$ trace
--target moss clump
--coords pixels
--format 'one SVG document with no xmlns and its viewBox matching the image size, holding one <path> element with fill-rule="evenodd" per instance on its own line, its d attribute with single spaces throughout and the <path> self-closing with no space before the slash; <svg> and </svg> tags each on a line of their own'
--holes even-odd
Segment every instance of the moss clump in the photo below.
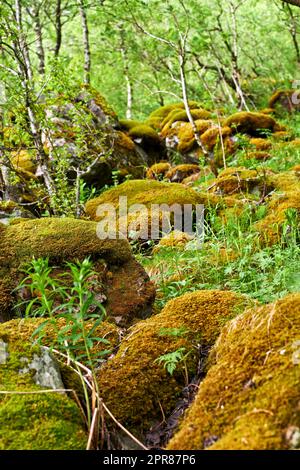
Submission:
<svg viewBox="0 0 300 470">
<path fill-rule="evenodd" d="M 299 104 L 294 103 L 292 97 L 295 93 L 295 90 L 287 89 L 283 89 L 285 90 L 278 90 L 274 92 L 269 101 L 269 107 L 274 109 L 276 113 L 283 111 L 291 113 L 292 112 L 298 109 L 299 109 Z"/>
<path fill-rule="evenodd" d="M 278 130 L 276 121 L 270 116 L 265 114 L 260 113 L 248 112 L 239 112 L 227 118 L 224 125 L 230 127 L 237 132 L 244 133 L 248 134 L 252 136 L 260 136 L 264 134 L 266 130 L 272 132 Z"/>
<path fill-rule="evenodd" d="M 150 114 L 149 119 L 155 118 L 159 118 L 162 120 L 171 112 L 175 110 L 185 109 L 184 108 L 184 103 L 182 102 L 176 102 L 178 103 L 174 103 L 166 105 L 165 105 L 155 110 Z M 197 108 L 199 107 L 199 103 L 194 101 L 189 101 L 189 105 L 191 109 Z"/>
<path fill-rule="evenodd" d="M 223 139 L 230 136 L 232 132 L 231 128 L 227 126 L 219 128 L 220 127 L 215 127 L 204 132 L 201 136 L 201 140 L 205 147 L 210 151 L 214 148 L 217 143 L 220 142 L 222 136 Z"/>
<path fill-rule="evenodd" d="M 184 188 L 181 184 L 173 183 L 167 183 L 150 180 L 132 180 L 124 183 L 103 193 L 102 195 L 97 198 L 90 200 L 86 205 L 86 213 L 94 220 L 98 220 L 96 212 L 99 205 L 108 203 L 113 204 L 118 210 L 120 196 L 126 196 L 128 208 L 134 204 L 143 204 L 148 208 L 150 208 L 151 204 L 166 204 L 171 205 L 176 203 L 180 205 L 187 204 L 201 204 L 203 201 L 203 197 L 190 188 Z"/>
<path fill-rule="evenodd" d="M 40 356 L 41 351 L 38 346 L 34 346 L 15 331 L 15 325 L 4 324 L 0 326 L 0 338 L 6 345 L 8 356 L 4 362 L 0 364 L 0 385 L 1 391 L 10 392 L 0 394 L 0 419 L 1 423 L 0 442 L 0 450 L 68 450 L 85 449 L 87 437 L 83 420 L 79 408 L 66 394 L 56 393 L 37 393 L 44 388 L 36 385 L 33 375 L 34 370 L 21 373 L 26 363 L 25 358 L 30 362 L 34 355 Z M 14 392 L 32 392 L 24 395 L 11 393 Z"/>
<path fill-rule="evenodd" d="M 96 256 L 101 257 L 110 262 L 118 264 L 128 261 L 131 257 L 130 248 L 126 240 L 101 240 L 97 237 L 96 230 L 96 224 L 92 222 L 67 218 L 45 218 L 25 221 L 15 225 L 8 226 L 1 237 L 0 267 L 19 267 L 20 264 L 30 260 L 32 256 L 39 257 L 48 257 L 50 261 L 70 261 L 76 259 L 83 259 L 88 256 Z"/>
<path fill-rule="evenodd" d="M 136 140 L 137 139 L 142 139 L 146 143 L 151 144 L 156 146 L 161 144 L 161 142 L 159 136 L 155 130 L 151 127 L 145 124 L 139 124 L 138 126 L 132 127 L 129 131 L 129 135 L 132 139 Z"/>
<path fill-rule="evenodd" d="M 268 150 L 272 148 L 272 143 L 270 140 L 261 138 L 253 138 L 251 139 L 250 140 L 250 144 L 254 146 L 257 151 L 261 151 Z"/>
<path fill-rule="evenodd" d="M 162 161 L 163 162 L 156 163 L 149 168 L 148 169 L 146 175 L 147 178 L 150 179 L 160 180 L 164 178 L 165 174 L 169 171 L 171 167 L 170 163 Z"/>
<path fill-rule="evenodd" d="M 200 170 L 199 166 L 195 164 L 182 164 L 176 166 L 172 168 L 166 173 L 165 177 L 171 181 L 174 182 L 181 182 L 186 178 L 194 174 L 198 174 Z"/>
<path fill-rule="evenodd" d="M 300 294 L 292 294 L 269 305 L 250 309 L 230 322 L 226 324 L 211 354 L 210 360 L 211 366 L 206 377 L 201 384 L 195 401 L 190 408 L 181 424 L 180 429 L 168 445 L 168 449 L 188 449 L 193 450 L 207 448 L 214 450 L 269 450 L 290 449 L 287 430 L 293 426 L 300 427 L 299 392 L 300 371 L 299 362 L 299 351 L 296 357 L 299 338 L 300 318 Z"/>
<path fill-rule="evenodd" d="M 142 124 L 140 121 L 128 119 L 122 119 L 118 121 L 120 122 L 119 123 L 121 128 L 128 131 L 135 127 L 136 127 Z"/>
<path fill-rule="evenodd" d="M 224 322 L 235 316 L 238 312 L 247 303 L 247 299 L 231 292 L 225 291 L 200 291 L 186 294 L 169 302 L 159 314 L 137 324 L 124 339 L 118 352 L 99 372 L 99 383 L 104 401 L 114 414 L 125 426 L 139 434 L 144 432 L 155 422 L 162 421 L 162 409 L 166 416 L 171 412 L 185 384 L 186 369 L 191 379 L 196 372 L 199 356 L 195 345 L 200 343 L 204 347 L 211 346 L 216 339 Z M 173 352 L 180 348 L 185 348 L 189 354 L 184 363 L 179 363 L 173 375 L 169 375 L 164 367 L 155 361 L 162 355 Z"/>
<path fill-rule="evenodd" d="M 162 135 L 166 135 L 168 130 L 175 122 L 180 121 L 186 122 L 189 120 L 187 114 L 185 110 L 179 110 L 175 109 L 169 113 L 163 121 L 162 124 Z M 211 118 L 211 113 L 208 111 L 204 109 L 191 109 L 191 114 L 193 119 L 196 120 L 200 120 L 207 119 Z"/>
<path fill-rule="evenodd" d="M 244 168 L 228 168 L 220 173 L 218 177 L 215 182 L 213 189 L 215 191 L 230 195 L 243 192 L 249 193 L 250 192 L 256 192 L 260 193 L 261 188 L 262 189 L 266 190 L 267 184 L 266 176 L 264 175 L 263 171 L 259 172 L 259 170 L 251 170 Z"/>
<path fill-rule="evenodd" d="M 16 152 L 12 152 L 10 158 L 12 164 L 15 170 L 22 173 L 26 175 L 27 174 L 29 173 L 32 178 L 35 173 L 37 168 L 35 152 L 31 151 L 23 150 L 21 150 Z"/>
<path fill-rule="evenodd" d="M 177 131 L 177 134 L 179 141 L 177 148 L 178 151 L 182 153 L 186 153 L 193 149 L 197 145 L 192 125 L 191 123 L 186 123 L 181 125 Z M 195 121 L 196 128 L 200 135 L 204 133 L 207 130 L 213 125 L 213 121 L 203 119 L 199 119 Z"/>
<path fill-rule="evenodd" d="M 268 246 L 279 243 L 282 239 L 284 225 L 288 228 L 287 209 L 294 209 L 297 215 L 298 225 L 300 220 L 300 190 L 295 190 L 293 191 L 289 191 L 281 194 L 275 193 L 267 204 L 267 215 L 261 220 L 256 223 L 253 227 L 259 232 L 261 244 Z"/>
<path fill-rule="evenodd" d="M 171 232 L 167 235 L 162 238 L 157 246 L 153 251 L 155 252 L 159 250 L 160 248 L 165 247 L 170 247 L 174 248 L 175 247 L 180 249 L 185 247 L 186 244 L 192 240 L 193 240 L 193 237 L 186 233 L 175 230 Z"/>
<path fill-rule="evenodd" d="M 270 153 L 263 151 L 254 151 L 256 152 L 251 152 L 247 153 L 247 159 L 252 159 L 260 161 L 265 161 L 271 158 L 272 157 Z"/>
</svg>

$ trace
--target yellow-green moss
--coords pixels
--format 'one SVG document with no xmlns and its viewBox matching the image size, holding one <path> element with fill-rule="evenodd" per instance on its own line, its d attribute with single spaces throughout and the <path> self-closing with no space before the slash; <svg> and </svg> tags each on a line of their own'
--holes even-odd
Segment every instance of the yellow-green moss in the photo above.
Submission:
<svg viewBox="0 0 300 470">
<path fill-rule="evenodd" d="M 200 291 L 187 294 L 169 302 L 161 313 L 137 324 L 124 339 L 118 352 L 99 372 L 99 384 L 104 401 L 116 417 L 129 429 L 139 433 L 145 431 L 155 422 L 159 422 L 163 419 L 161 409 L 167 417 L 172 410 L 185 384 L 185 375 L 187 370 L 191 380 L 196 371 L 199 358 L 195 345 L 201 343 L 202 347 L 212 345 L 216 339 L 223 324 L 238 313 L 248 301 L 243 297 L 229 291 Z M 171 377 L 162 365 L 155 362 L 160 356 L 183 347 L 191 353 L 186 359 L 186 364 L 180 363 Z"/>
<path fill-rule="evenodd" d="M 165 105 L 155 110 L 150 114 L 149 118 L 161 118 L 162 120 L 172 111 L 177 110 L 184 109 L 184 103 L 182 102 L 176 102 L 178 103 L 174 103 L 166 105 Z M 197 108 L 199 107 L 199 103 L 194 101 L 189 101 L 189 105 L 191 109 Z"/>
<path fill-rule="evenodd" d="M 211 354 L 210 360 L 211 366 L 199 389 L 195 402 L 191 406 L 182 422 L 178 431 L 168 445 L 169 450 L 194 450 L 206 448 L 214 450 L 269 450 L 290 449 L 290 443 L 286 435 L 290 426 L 300 427 L 299 391 L 300 374 L 299 357 L 300 293 L 290 295 L 269 305 L 250 309 L 230 322 L 226 324 Z"/>
<path fill-rule="evenodd" d="M 282 232 L 284 224 L 287 223 L 286 212 L 289 209 L 296 209 L 298 216 L 298 220 L 300 220 L 300 190 L 296 190 L 292 191 L 289 191 L 282 194 L 275 193 L 267 204 L 267 215 L 253 226 L 259 232 L 262 245 L 268 245 L 268 246 L 279 243 L 281 240 L 283 232 Z"/>
<path fill-rule="evenodd" d="M 151 127 L 145 124 L 139 124 L 138 126 L 132 127 L 129 131 L 129 136 L 134 139 L 139 138 L 141 138 L 148 142 L 156 144 L 160 144 L 160 140 L 159 136 L 155 130 Z"/>
<path fill-rule="evenodd" d="M 234 131 L 244 133 L 255 136 L 260 135 L 263 131 L 268 130 L 272 132 L 276 130 L 276 122 L 271 116 L 264 114 L 260 113 L 248 112 L 239 112 L 227 118 L 225 122 L 225 126 L 231 127 Z"/>
<path fill-rule="evenodd" d="M 162 124 L 162 135 L 166 135 L 167 132 L 174 122 L 181 121 L 186 122 L 189 120 L 187 114 L 185 110 L 179 110 L 175 109 L 169 113 L 163 121 Z M 199 120 L 208 119 L 211 117 L 211 113 L 208 111 L 204 109 L 191 109 L 191 114 L 194 120 Z"/>
<path fill-rule="evenodd" d="M 162 161 L 163 162 L 156 163 L 149 168 L 148 169 L 146 175 L 147 178 L 150 179 L 162 179 L 165 175 L 170 169 L 171 167 L 170 163 Z"/>
<path fill-rule="evenodd" d="M 10 157 L 13 167 L 18 171 L 28 173 L 32 176 L 36 171 L 37 166 L 35 152 L 24 150 L 18 150 L 20 151 L 13 152 L 11 153 L 11 157 Z"/>
<path fill-rule="evenodd" d="M 142 123 L 140 121 L 128 119 L 121 119 L 119 121 L 121 128 L 126 129 L 124 130 L 129 130 L 137 126 L 140 126 Z"/>
<path fill-rule="evenodd" d="M 199 173 L 200 169 L 198 165 L 194 164 L 180 164 L 170 169 L 166 174 L 166 178 L 172 181 L 180 182 L 184 179 L 193 174 Z"/>
<path fill-rule="evenodd" d="M 253 159 L 261 161 L 263 161 L 267 160 L 271 158 L 271 154 L 267 152 L 263 151 L 255 151 L 253 152 L 248 152 L 246 156 L 248 160 L 249 159 Z"/>
<path fill-rule="evenodd" d="M 0 420 L 1 424 L 0 439 L 0 450 L 68 450 L 85 449 L 87 440 L 86 432 L 82 415 L 76 404 L 66 394 L 56 393 L 44 393 L 10 394 L 0 393 Z M 0 324 L 0 339 L 7 344 L 7 351 L 9 355 L 5 363 L 0 364 L 0 385 L 1 391 L 12 392 L 39 392 L 42 388 L 34 383 L 32 371 L 24 373 L 18 372 L 24 368 L 24 358 L 31 360 L 34 354 L 39 354 L 40 350 L 39 346 L 34 346 L 15 331 L 15 325 L 8 323 Z"/>
<path fill-rule="evenodd" d="M 254 146 L 257 149 L 255 150 L 261 151 L 268 150 L 272 148 L 272 143 L 270 140 L 261 138 L 251 138 L 250 140 L 250 144 Z"/>
<path fill-rule="evenodd" d="M 201 204 L 203 200 L 203 197 L 190 188 L 184 188 L 181 184 L 173 183 L 167 183 L 151 180 L 132 180 L 124 183 L 105 192 L 100 196 L 89 201 L 86 205 L 86 213 L 94 220 L 98 220 L 96 212 L 99 205 L 109 203 L 114 205 L 118 209 L 120 196 L 126 196 L 128 207 L 134 204 L 144 204 L 148 209 L 153 204 L 167 204 L 171 205 L 176 203 L 181 205 L 184 204 Z"/>
<path fill-rule="evenodd" d="M 225 126 L 220 128 L 216 127 L 209 129 L 202 134 L 201 136 L 201 140 L 203 144 L 209 151 L 213 149 L 216 144 L 220 141 L 221 137 L 224 139 L 232 134 L 232 130 L 229 126 Z"/>
<path fill-rule="evenodd" d="M 250 192 L 258 188 L 258 190 L 262 187 L 266 186 L 267 182 L 265 177 L 263 171 L 246 169 L 247 168 L 234 168 L 230 167 L 220 173 L 218 177 L 215 181 L 215 185 L 212 189 L 219 192 L 229 195 L 242 192 Z"/>
<path fill-rule="evenodd" d="M 177 131 L 177 134 L 179 141 L 177 148 L 179 152 L 185 153 L 191 150 L 196 144 L 196 140 L 194 134 L 193 127 L 191 123 L 186 123 L 181 125 Z M 213 121 L 206 120 L 202 119 L 195 120 L 196 127 L 199 134 L 203 134 L 207 130 L 213 125 Z"/>
<path fill-rule="evenodd" d="M 287 89 L 283 89 L 285 90 L 278 90 L 274 92 L 269 101 L 269 107 L 275 109 L 276 112 L 280 109 L 278 108 L 284 109 L 289 112 L 294 111 L 292 110 L 298 107 L 294 104 L 292 100 L 292 96 L 295 92 L 295 90 Z"/>
<path fill-rule="evenodd" d="M 130 248 L 126 240 L 101 240 L 97 237 L 96 230 L 96 224 L 89 221 L 79 220 L 68 218 L 44 218 L 25 221 L 18 224 L 8 226 L 1 237 L 0 267 L 2 266 L 17 267 L 22 262 L 28 261 L 34 255 L 36 258 L 41 257 L 49 257 L 50 260 L 63 261 L 78 259 L 82 259 L 88 256 L 97 256 L 105 258 L 108 261 L 118 264 L 129 260 L 131 256 Z"/>
<path fill-rule="evenodd" d="M 160 240 L 158 245 L 154 248 L 153 253 L 157 252 L 161 247 L 170 247 L 178 249 L 184 248 L 187 243 L 193 239 L 193 237 L 188 234 L 187 233 L 175 230 L 171 232 Z"/>
</svg>

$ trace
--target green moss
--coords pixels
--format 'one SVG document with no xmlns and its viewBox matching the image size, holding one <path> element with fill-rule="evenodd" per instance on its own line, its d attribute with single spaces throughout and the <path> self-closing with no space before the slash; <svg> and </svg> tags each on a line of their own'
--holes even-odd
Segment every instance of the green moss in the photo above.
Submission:
<svg viewBox="0 0 300 470">
<path fill-rule="evenodd" d="M 216 127 L 206 130 L 201 136 L 201 140 L 204 146 L 210 151 L 211 151 L 220 140 L 222 135 L 223 140 L 224 139 L 231 135 L 232 131 L 230 127 L 226 126 L 224 127 L 218 128 L 220 127 Z"/>
<path fill-rule="evenodd" d="M 177 132 L 177 134 L 179 141 L 177 148 L 178 152 L 186 153 L 193 149 L 197 145 L 196 140 L 194 134 L 193 127 L 191 123 L 186 123 L 181 125 Z M 213 125 L 213 122 L 208 120 L 203 119 L 199 119 L 195 121 L 196 128 L 199 134 L 203 134 L 207 130 Z"/>
<path fill-rule="evenodd" d="M 134 139 L 139 138 L 141 138 L 148 142 L 156 144 L 160 144 L 160 140 L 159 136 L 155 130 L 151 127 L 145 124 L 140 124 L 136 126 L 133 126 L 129 131 L 129 136 Z"/>
<path fill-rule="evenodd" d="M 250 140 L 250 144 L 254 146 L 257 151 L 261 151 L 270 150 L 272 147 L 272 143 L 269 139 L 257 138 L 253 138 L 251 139 Z"/>
<path fill-rule="evenodd" d="M 128 207 L 134 204 L 144 204 L 148 209 L 153 204 L 167 204 L 171 205 L 176 203 L 181 205 L 184 204 L 200 204 L 203 202 L 203 198 L 191 188 L 186 188 L 179 184 L 175 183 L 167 183 L 151 180 L 132 180 L 124 183 L 107 191 L 97 198 L 90 200 L 86 205 L 86 212 L 93 220 L 97 220 L 96 212 L 99 205 L 108 203 L 113 204 L 118 210 L 119 204 L 119 196 L 127 196 L 127 203 Z"/>
<path fill-rule="evenodd" d="M 187 114 L 185 110 L 181 110 L 175 109 L 169 113 L 163 121 L 162 124 L 162 135 L 165 135 L 172 125 L 174 123 L 178 121 L 181 121 L 186 122 L 189 120 Z M 199 120 L 208 119 L 211 117 L 211 113 L 208 111 L 204 109 L 191 109 L 191 114 L 194 120 Z"/>
<path fill-rule="evenodd" d="M 33 381 L 33 371 L 22 373 L 18 372 L 24 368 L 24 358 L 31 360 L 34 354 L 39 354 L 40 350 L 38 346 L 32 346 L 29 341 L 18 335 L 14 328 L 10 329 L 7 323 L 0 326 L 0 337 L 7 345 L 9 355 L 5 363 L 0 365 L 0 385 L 1 391 L 12 392 L 32 392 L 23 395 L 16 393 L 0 393 L 0 419 L 1 423 L 0 440 L 0 450 L 54 450 L 62 449 L 69 450 L 82 449 L 86 447 L 87 436 L 82 416 L 78 407 L 66 394 L 54 393 L 37 393 L 42 389 Z"/>
<path fill-rule="evenodd" d="M 230 195 L 233 194 L 245 192 L 248 193 L 254 191 L 257 191 L 259 195 L 261 190 L 269 192 L 273 187 L 271 182 L 267 183 L 267 178 L 263 170 L 258 169 L 256 170 L 252 170 L 244 168 L 234 168 L 230 167 L 220 173 L 215 181 L 215 185 L 212 190 Z"/>
<path fill-rule="evenodd" d="M 224 328 L 210 356 L 210 368 L 199 389 L 196 399 L 188 411 L 180 426 L 179 430 L 167 446 L 169 450 L 194 450 L 208 448 L 214 450 L 272 450 L 287 449 L 291 447 L 287 432 L 292 426 L 300 427 L 299 391 L 300 372 L 299 361 L 299 352 L 295 361 L 299 339 L 300 317 L 300 293 L 290 295 L 269 305 L 250 309 L 227 324 Z"/>
<path fill-rule="evenodd" d="M 155 422 L 160 422 L 162 418 L 162 409 L 166 416 L 171 412 L 185 384 L 186 370 L 190 380 L 196 372 L 199 358 L 195 345 L 200 343 L 203 347 L 212 345 L 216 339 L 224 322 L 236 315 L 239 310 L 247 303 L 247 299 L 231 292 L 226 291 L 198 291 L 193 293 L 186 294 L 168 303 L 161 313 L 137 324 L 124 339 L 118 352 L 115 357 L 108 361 L 99 374 L 99 384 L 104 401 L 116 417 L 128 428 L 138 433 L 144 432 Z M 162 365 L 154 361 L 162 355 L 175 351 L 182 347 L 191 352 L 185 362 L 179 364 L 174 374 L 170 376 Z M 183 331 L 183 334 L 172 334 L 173 331 Z"/>
<path fill-rule="evenodd" d="M 270 116 L 265 114 L 260 113 L 246 112 L 239 112 L 234 114 L 226 119 L 224 125 L 230 127 L 237 132 L 246 133 L 253 136 L 258 136 L 263 135 L 266 130 L 272 132 L 278 130 L 276 121 Z"/>
<path fill-rule="evenodd" d="M 194 164 L 182 164 L 176 166 L 172 168 L 167 172 L 165 176 L 171 181 L 181 182 L 186 178 L 193 174 L 199 173 L 200 169 L 198 165 Z"/>
<path fill-rule="evenodd" d="M 171 167 L 170 163 L 161 161 L 163 162 L 156 163 L 149 168 L 148 169 L 146 175 L 147 178 L 150 179 L 163 179 L 163 178 L 168 171 L 169 171 Z"/>
<path fill-rule="evenodd" d="M 121 119 L 119 121 L 121 128 L 127 130 L 127 131 L 132 129 L 133 128 L 142 124 L 140 121 L 128 119 Z"/>
<path fill-rule="evenodd" d="M 49 257 L 50 261 L 68 261 L 76 259 L 83 259 L 87 256 L 96 256 L 105 258 L 108 261 L 118 264 L 129 260 L 131 256 L 129 244 L 124 240 L 100 240 L 96 234 L 96 224 L 89 221 L 79 220 L 68 218 L 45 218 L 25 221 L 18 224 L 8 226 L 1 237 L 0 266 L 19 267 L 20 264 L 30 260 L 33 255 L 36 257 Z"/>
<path fill-rule="evenodd" d="M 158 117 L 164 119 L 171 111 L 176 110 L 184 109 L 184 104 L 183 102 L 179 102 L 177 103 L 176 103 L 165 105 L 155 110 L 150 114 L 149 118 L 156 118 Z M 190 108 L 193 109 L 199 107 L 199 103 L 194 101 L 190 101 L 189 104 Z"/>
<path fill-rule="evenodd" d="M 295 92 L 295 90 L 287 89 L 283 90 L 278 90 L 274 92 L 270 99 L 268 104 L 269 108 L 275 109 L 279 107 L 278 106 L 285 108 L 286 111 L 291 111 L 296 107 L 298 107 L 293 104 L 292 100 L 292 96 Z"/>
</svg>

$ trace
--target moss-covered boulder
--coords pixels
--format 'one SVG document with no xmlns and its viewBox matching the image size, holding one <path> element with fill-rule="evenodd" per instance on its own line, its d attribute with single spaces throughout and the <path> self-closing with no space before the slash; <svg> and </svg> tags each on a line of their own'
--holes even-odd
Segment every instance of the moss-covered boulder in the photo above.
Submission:
<svg viewBox="0 0 300 470">
<path fill-rule="evenodd" d="M 285 112 L 291 113 L 295 111 L 299 111 L 300 107 L 298 101 L 298 94 L 297 90 L 293 89 L 282 89 L 274 92 L 269 101 L 268 107 L 274 110 L 278 114 Z"/>
<path fill-rule="evenodd" d="M 171 169 L 171 164 L 165 161 L 161 161 L 152 165 L 147 171 L 146 175 L 147 179 L 162 180 L 165 176 L 167 172 Z"/>
<path fill-rule="evenodd" d="M 299 349 L 300 309 L 300 294 L 292 294 L 272 304 L 251 309 L 225 325 L 210 357 L 210 368 L 207 375 L 200 385 L 195 401 L 191 406 L 182 422 L 178 431 L 168 445 L 169 450 L 194 450 L 208 448 L 214 450 L 272 450 L 300 448 L 299 434 L 300 430 L 299 390 L 300 372 Z M 293 439 L 293 434 L 298 433 L 298 439 Z"/>
<path fill-rule="evenodd" d="M 94 293 L 102 298 L 109 317 L 114 319 L 121 324 L 129 324 L 135 317 L 144 318 L 151 312 L 151 305 L 154 299 L 155 291 L 144 270 L 132 257 L 130 247 L 126 240 L 100 240 L 97 236 L 97 224 L 93 222 L 66 218 L 58 219 L 52 217 L 25 221 L 7 227 L 1 232 L 0 273 L 3 289 L 12 291 L 24 276 L 21 270 L 25 263 L 36 257 L 49 258 L 49 263 L 53 270 L 54 275 L 62 269 L 69 271 L 64 262 L 79 260 L 89 257 L 93 260 L 93 268 L 98 274 L 97 284 Z"/>
<path fill-rule="evenodd" d="M 36 345 L 34 346 L 20 334 L 16 326 L 7 322 L 0 326 L 0 419 L 1 423 L 0 436 L 0 450 L 82 450 L 86 448 L 87 437 L 84 420 L 80 410 L 76 403 L 64 392 L 51 392 L 57 389 L 64 389 L 58 364 L 49 351 Z M 48 394 L 45 390 L 49 390 Z"/>
<path fill-rule="evenodd" d="M 104 401 L 118 420 L 129 429 L 141 435 L 155 423 L 159 422 L 172 411 L 187 381 L 191 380 L 197 373 L 198 362 L 205 359 L 204 351 L 214 343 L 224 323 L 241 311 L 248 302 L 246 298 L 228 291 L 199 291 L 187 294 L 169 302 L 159 314 L 137 324 L 122 341 L 121 346 L 116 355 L 106 363 L 99 373 L 99 385 Z M 159 362 L 161 357 L 179 350 L 183 353 L 183 360 L 178 362 L 173 375 L 169 374 L 163 364 Z"/>
<path fill-rule="evenodd" d="M 165 177 L 171 181 L 171 182 L 175 182 L 180 183 L 186 178 L 194 174 L 199 174 L 200 170 L 199 165 L 193 164 L 180 164 L 172 168 L 166 173 Z"/>
<path fill-rule="evenodd" d="M 266 132 L 273 132 L 280 129 L 279 127 L 274 119 L 270 116 L 265 114 L 253 112 L 238 112 L 228 117 L 225 121 L 224 126 L 230 127 L 233 131 L 241 133 L 250 134 L 248 135 L 256 137 L 264 136 Z"/>
<path fill-rule="evenodd" d="M 232 195 L 240 193 L 252 193 L 259 196 L 262 193 L 267 194 L 274 188 L 271 182 L 267 177 L 267 175 L 264 169 L 259 169 L 253 170 L 241 167 L 236 168 L 230 167 L 220 173 L 214 183 L 212 190 L 220 194 L 228 195 Z"/>
</svg>

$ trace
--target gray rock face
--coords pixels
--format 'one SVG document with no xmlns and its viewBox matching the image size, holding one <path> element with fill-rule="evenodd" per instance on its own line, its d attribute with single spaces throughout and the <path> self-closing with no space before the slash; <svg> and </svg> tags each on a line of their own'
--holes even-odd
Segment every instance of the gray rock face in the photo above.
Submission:
<svg viewBox="0 0 300 470">
<path fill-rule="evenodd" d="M 40 355 L 34 354 L 33 359 L 30 363 L 26 357 L 21 358 L 22 362 L 26 363 L 26 366 L 22 369 L 19 370 L 19 374 L 27 373 L 31 370 L 35 370 L 36 372 L 33 378 L 35 383 L 40 386 L 44 388 L 59 389 L 64 389 L 64 384 L 63 384 L 58 364 L 46 348 L 42 347 Z M 1 359 L 1 342 L 0 344 L 0 361 Z"/>
</svg>

